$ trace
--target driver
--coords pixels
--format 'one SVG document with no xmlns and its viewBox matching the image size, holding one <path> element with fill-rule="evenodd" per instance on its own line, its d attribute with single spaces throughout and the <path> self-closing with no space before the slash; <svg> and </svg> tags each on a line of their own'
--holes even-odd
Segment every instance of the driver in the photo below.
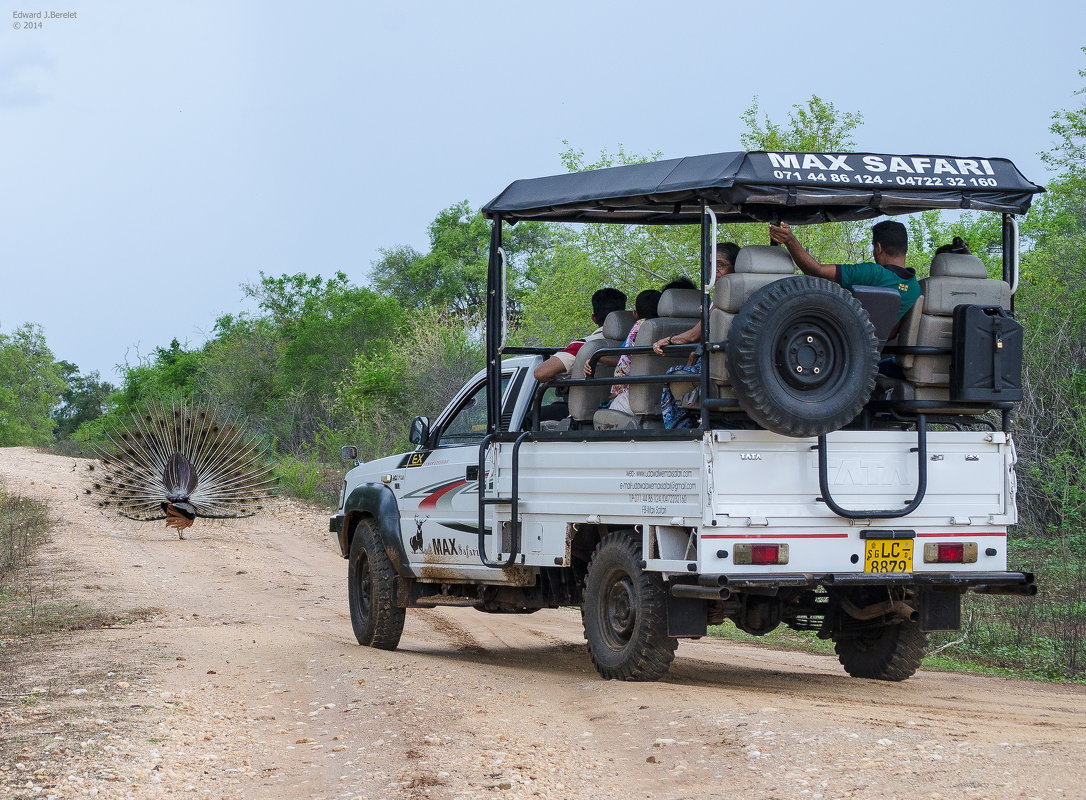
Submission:
<svg viewBox="0 0 1086 800">
<path fill-rule="evenodd" d="M 895 288 L 899 293 L 902 300 L 897 318 L 898 323 L 921 295 L 921 288 L 915 276 L 915 270 L 905 266 L 908 242 L 906 228 L 902 223 L 890 220 L 885 220 L 873 226 L 872 233 L 873 262 L 864 262 L 857 264 L 822 264 L 805 250 L 792 232 L 788 222 L 769 226 L 770 239 L 775 243 L 784 245 L 796 266 L 805 274 L 824 278 L 837 283 L 847 289 L 860 285 Z M 891 336 L 896 334 L 896 324 Z"/>
</svg>

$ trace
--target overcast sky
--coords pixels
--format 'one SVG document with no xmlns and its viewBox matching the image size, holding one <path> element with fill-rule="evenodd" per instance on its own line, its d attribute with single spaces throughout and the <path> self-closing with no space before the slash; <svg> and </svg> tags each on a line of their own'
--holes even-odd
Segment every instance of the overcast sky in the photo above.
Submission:
<svg viewBox="0 0 1086 800">
<path fill-rule="evenodd" d="M 41 324 L 55 355 L 115 380 L 114 368 L 176 338 L 193 346 L 205 341 L 217 316 L 246 309 L 240 285 L 265 274 L 343 272 L 363 284 L 379 248 L 407 244 L 426 250 L 426 226 L 440 209 L 464 199 L 479 207 L 515 179 L 559 172 L 563 138 L 593 157 L 602 149 L 679 156 L 739 149 L 740 115 L 755 96 L 774 121 L 814 94 L 865 117 L 856 144 L 863 151 L 1009 157 L 1031 181 L 1050 178 L 1036 153 L 1051 145 L 1050 113 L 1082 102 L 1086 9 L 1083 3 L 946 2 L 868 3 L 592 2 L 258 2 L 0 0 L 0 242 L 0 332 L 28 321 Z M 75 11 L 75 19 L 25 20 L 16 12 Z"/>
</svg>

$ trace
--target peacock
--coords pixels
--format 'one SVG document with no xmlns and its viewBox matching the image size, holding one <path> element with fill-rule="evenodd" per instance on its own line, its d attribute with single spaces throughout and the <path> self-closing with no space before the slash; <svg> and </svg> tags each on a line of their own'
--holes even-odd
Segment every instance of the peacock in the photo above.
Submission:
<svg viewBox="0 0 1086 800">
<path fill-rule="evenodd" d="M 275 483 L 265 453 L 257 441 L 242 430 L 237 418 L 224 420 L 207 404 L 196 405 L 180 398 L 165 402 L 152 402 L 126 422 L 115 423 L 108 434 L 110 446 L 97 448 L 102 468 L 89 491 L 99 495 L 98 505 L 132 519 L 144 521 L 165 519 L 167 526 L 176 530 L 180 539 L 196 517 L 225 518 L 252 516 L 272 493 Z"/>
</svg>

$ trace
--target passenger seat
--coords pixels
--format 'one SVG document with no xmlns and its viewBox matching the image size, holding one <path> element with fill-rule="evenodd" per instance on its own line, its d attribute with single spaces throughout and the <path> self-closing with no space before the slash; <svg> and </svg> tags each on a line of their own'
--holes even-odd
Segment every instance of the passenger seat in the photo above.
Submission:
<svg viewBox="0 0 1086 800">
<path fill-rule="evenodd" d="M 709 341 L 714 344 L 722 344 L 726 342 L 732 326 L 742 306 L 756 291 L 773 282 L 794 274 L 795 268 L 791 258 L 782 246 L 746 246 L 740 250 L 735 262 L 735 272 L 721 277 L 716 283 L 713 300 L 714 306 L 710 313 Z M 735 399 L 729 380 L 725 352 L 710 353 L 709 360 L 710 378 L 720 398 Z"/>
<path fill-rule="evenodd" d="M 643 321 L 633 344 L 637 347 L 649 347 L 657 340 L 689 330 L 701 317 L 701 291 L 685 289 L 671 289 L 662 294 L 658 307 L 659 317 Z M 662 427 L 660 400 L 662 383 L 631 384 L 629 398 L 633 416 L 608 408 L 599 409 L 594 416 L 594 427 L 598 430 L 632 429 Z M 631 355 L 630 376 L 663 374 L 671 366 L 686 363 L 687 353 L 674 357 L 659 356 L 654 353 Z"/>
<path fill-rule="evenodd" d="M 586 342 L 579 350 L 570 372 L 571 379 L 584 379 L 583 367 L 595 352 L 602 349 L 621 347 L 634 323 L 632 311 L 623 310 L 610 313 L 604 322 L 603 329 L 603 338 Z M 598 386 L 571 386 L 568 395 L 570 415 L 575 424 L 591 421 L 595 412 L 610 396 L 610 384 Z M 614 367 L 602 364 L 597 364 L 594 377 L 609 377 L 613 375 Z"/>
<path fill-rule="evenodd" d="M 929 277 L 920 281 L 922 296 L 905 316 L 895 344 L 903 345 L 950 348 L 952 343 L 953 314 L 956 305 L 975 304 L 1010 308 L 1010 287 L 1004 280 L 988 278 L 986 269 L 981 259 L 971 255 L 945 253 L 934 256 Z M 950 355 L 898 355 L 897 359 L 906 377 L 907 385 L 896 382 L 890 398 L 901 400 L 930 400 L 945 401 L 949 399 Z"/>
<path fill-rule="evenodd" d="M 659 317 L 641 323 L 634 345 L 639 347 L 650 346 L 656 341 L 690 330 L 701 318 L 701 307 L 702 293 L 695 289 L 670 289 L 662 294 L 658 307 Z M 661 413 L 661 397 L 662 383 L 649 384 L 632 384 L 630 391 L 630 406 L 636 417 L 659 417 Z M 687 364 L 688 352 L 675 356 L 660 356 L 652 353 L 631 356 L 630 376 L 664 374 L 669 367 Z"/>
</svg>

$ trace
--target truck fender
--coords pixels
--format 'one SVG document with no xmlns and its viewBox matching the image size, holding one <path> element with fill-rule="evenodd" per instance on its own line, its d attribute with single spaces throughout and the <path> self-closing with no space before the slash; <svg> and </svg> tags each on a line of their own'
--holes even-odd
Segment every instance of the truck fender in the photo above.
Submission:
<svg viewBox="0 0 1086 800">
<path fill-rule="evenodd" d="M 374 519 L 377 531 L 387 554 L 397 574 L 406 577 L 414 577 L 402 539 L 400 524 L 400 515 L 395 494 L 384 484 L 366 483 L 353 488 L 344 505 L 344 513 L 347 523 L 343 528 L 341 546 L 344 553 L 349 552 L 350 543 L 349 539 L 362 516 L 370 516 Z"/>
</svg>

